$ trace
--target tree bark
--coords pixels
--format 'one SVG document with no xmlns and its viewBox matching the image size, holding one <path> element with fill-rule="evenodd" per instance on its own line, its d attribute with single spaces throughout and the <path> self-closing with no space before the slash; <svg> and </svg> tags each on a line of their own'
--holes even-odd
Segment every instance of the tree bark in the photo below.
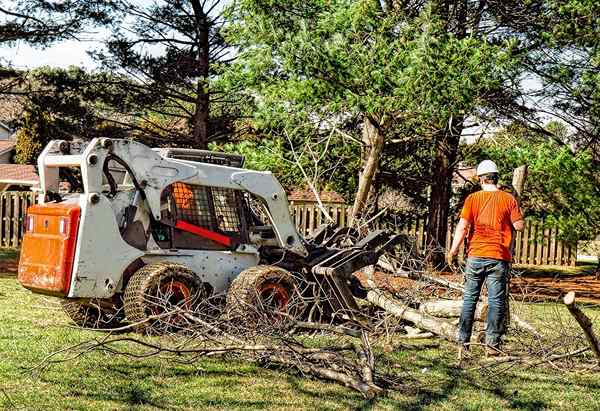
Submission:
<svg viewBox="0 0 600 411">
<path fill-rule="evenodd" d="M 193 130 L 192 132 L 195 148 L 202 149 L 208 149 L 210 112 L 209 111 L 210 97 L 208 87 L 210 56 L 210 46 L 208 18 L 199 0 L 192 0 L 192 6 L 195 16 L 196 21 L 198 58 L 197 62 L 199 71 L 199 77 L 197 87 L 196 107 L 193 117 Z"/>
<path fill-rule="evenodd" d="M 435 300 L 423 302 L 419 306 L 419 312 L 431 315 L 436 317 L 449 318 L 458 317 L 461 315 L 463 304 L 463 300 Z M 485 321 L 487 316 L 488 307 L 487 303 L 479 302 L 476 307 L 474 319 L 477 321 Z"/>
<path fill-rule="evenodd" d="M 571 291 L 564 297 L 563 301 L 566 306 L 571 314 L 576 320 L 582 329 L 594 353 L 600 362 L 600 340 L 595 334 L 593 330 L 592 323 L 589 317 L 578 308 L 575 303 L 575 292 Z"/>
<path fill-rule="evenodd" d="M 430 253 L 427 262 L 435 268 L 440 268 L 444 265 L 447 231 L 448 233 L 448 214 L 452 190 L 451 184 L 462 130 L 462 119 L 450 121 L 450 127 L 441 132 L 437 140 L 435 156 L 433 160 L 432 176 L 433 180 L 431 186 L 430 197 L 428 211 L 427 244 Z"/>
<path fill-rule="evenodd" d="M 195 148 L 200 149 L 208 149 L 209 129 L 209 94 L 204 91 L 205 85 L 204 81 L 200 81 L 198 85 L 197 92 L 198 94 L 196 102 L 196 107 L 193 120 L 193 139 L 195 144 Z"/>
<path fill-rule="evenodd" d="M 354 225 L 357 219 L 364 210 L 366 204 L 372 189 L 375 176 L 379 166 L 380 158 L 384 145 L 384 137 L 375 121 L 366 115 L 363 123 L 362 140 L 363 144 L 362 155 L 363 168 L 359 177 L 359 184 L 352 210 L 350 224 Z"/>
</svg>

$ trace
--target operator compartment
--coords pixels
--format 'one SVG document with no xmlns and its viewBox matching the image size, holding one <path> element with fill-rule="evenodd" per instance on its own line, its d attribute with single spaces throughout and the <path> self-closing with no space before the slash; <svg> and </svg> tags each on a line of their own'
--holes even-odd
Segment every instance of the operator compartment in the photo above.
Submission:
<svg viewBox="0 0 600 411">
<path fill-rule="evenodd" d="M 74 259 L 80 215 L 80 206 L 75 203 L 47 203 L 39 205 L 33 205 L 28 208 L 25 224 L 25 232 L 22 244 L 18 272 L 18 281 L 25 287 L 35 292 L 59 296 L 67 296 L 70 284 Z"/>
</svg>

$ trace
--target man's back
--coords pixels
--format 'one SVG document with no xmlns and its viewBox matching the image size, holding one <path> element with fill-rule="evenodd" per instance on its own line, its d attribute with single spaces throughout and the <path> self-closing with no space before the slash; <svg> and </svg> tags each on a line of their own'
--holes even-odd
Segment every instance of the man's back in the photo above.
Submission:
<svg viewBox="0 0 600 411">
<path fill-rule="evenodd" d="M 468 237 L 468 257 L 482 257 L 507 261 L 511 260 L 510 248 L 512 237 L 512 224 L 522 218 L 517 202 L 511 194 L 501 191 L 480 191 L 467 196 L 461 217 L 468 221 L 471 226 Z"/>
</svg>

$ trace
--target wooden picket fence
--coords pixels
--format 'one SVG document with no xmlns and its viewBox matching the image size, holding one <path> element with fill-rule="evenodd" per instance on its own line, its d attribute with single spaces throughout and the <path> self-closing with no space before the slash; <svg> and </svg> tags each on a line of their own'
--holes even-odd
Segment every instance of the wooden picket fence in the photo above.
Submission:
<svg viewBox="0 0 600 411">
<path fill-rule="evenodd" d="M 13 248 L 19 247 L 23 236 L 25 214 L 28 207 L 35 202 L 35 193 L 27 191 L 19 192 L 10 191 L 0 192 L 0 247 Z"/>
<path fill-rule="evenodd" d="M 528 221 L 523 232 L 517 234 L 515 256 L 514 260 L 516 264 L 531 265 L 543 265 L 574 266 L 577 258 L 576 247 L 558 240 L 558 229 L 544 229 L 541 222 Z M 28 206 L 35 202 L 35 194 L 31 192 L 0 192 L 0 247 L 15 248 L 20 246 L 23 234 L 25 214 Z M 296 203 L 292 202 L 290 207 L 293 220 L 302 235 L 307 235 L 320 225 L 328 221 L 315 203 Z M 414 238 L 417 251 L 425 251 L 427 242 L 426 233 L 426 218 L 420 218 L 398 226 L 397 231 Z M 351 211 L 351 207 L 343 204 L 324 204 L 329 214 L 338 226 L 343 227 L 348 225 Z M 451 236 L 454 230 L 454 224 L 450 223 L 448 229 L 447 245 L 451 240 Z"/>
<path fill-rule="evenodd" d="M 517 232 L 514 263 L 524 265 L 542 265 L 575 266 L 577 257 L 576 246 L 558 240 L 558 228 L 544 229 L 541 222 L 527 221 L 523 232 Z M 301 234 L 307 235 L 320 225 L 328 221 L 315 203 L 291 203 L 291 211 L 294 221 Z M 397 232 L 402 233 L 414 238 L 417 251 L 423 252 L 427 247 L 426 227 L 427 222 L 425 217 L 397 225 Z M 352 207 L 341 204 L 324 204 L 325 208 L 338 226 L 343 227 L 348 224 Z M 449 223 L 446 244 L 450 244 L 455 227 L 455 222 Z"/>
</svg>

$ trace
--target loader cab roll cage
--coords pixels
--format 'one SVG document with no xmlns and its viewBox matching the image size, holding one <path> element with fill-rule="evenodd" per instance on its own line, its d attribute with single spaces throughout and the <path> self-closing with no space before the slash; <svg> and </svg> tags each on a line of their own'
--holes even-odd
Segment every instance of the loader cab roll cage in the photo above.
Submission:
<svg viewBox="0 0 600 411">
<path fill-rule="evenodd" d="M 226 189 L 208 186 L 187 184 L 183 182 L 174 182 L 163 190 L 161 197 L 161 221 L 153 221 L 155 232 L 163 232 L 162 238 L 155 239 L 161 248 L 204 249 L 234 249 L 240 244 L 249 242 L 248 229 L 243 203 L 243 194 L 238 190 Z"/>
<path fill-rule="evenodd" d="M 59 191 L 59 168 L 64 167 L 76 167 L 80 169 L 83 190 L 78 201 L 92 210 L 95 204 L 104 204 L 99 198 L 103 196 L 110 201 L 122 202 L 128 197 L 120 192 L 135 189 L 135 206 L 142 206 L 147 212 L 151 222 L 156 226 L 168 225 L 172 222 L 177 225 L 178 221 L 163 221 L 164 190 L 176 183 L 182 183 L 194 188 L 201 187 L 198 198 L 206 198 L 213 217 L 205 226 L 181 218 L 177 229 L 192 233 L 207 230 L 231 238 L 230 248 L 236 244 L 248 242 L 248 228 L 257 222 L 247 221 L 249 207 L 247 201 L 249 195 L 258 198 L 263 205 L 274 234 L 274 240 L 283 249 L 302 256 L 308 255 L 308 251 L 290 216 L 287 197 L 283 188 L 271 173 L 242 169 L 243 157 L 238 155 L 187 149 L 152 149 L 130 140 L 102 138 L 95 138 L 88 142 L 72 143 L 55 140 L 49 143 L 38 158 L 38 167 L 40 178 L 40 204 L 53 200 L 46 196 Z M 125 173 L 122 189 L 113 175 L 112 162 Z M 216 236 L 224 247 L 229 240 Z"/>
</svg>

